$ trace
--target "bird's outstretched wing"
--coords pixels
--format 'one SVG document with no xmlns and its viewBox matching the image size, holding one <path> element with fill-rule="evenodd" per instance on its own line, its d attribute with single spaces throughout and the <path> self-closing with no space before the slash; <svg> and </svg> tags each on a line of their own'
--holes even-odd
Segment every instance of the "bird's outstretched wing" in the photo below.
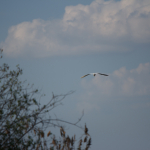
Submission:
<svg viewBox="0 0 150 150">
<path fill-rule="evenodd" d="M 105 74 L 98 73 L 98 74 L 106 76 L 107 76 L 109 75 Z"/>
<path fill-rule="evenodd" d="M 83 78 L 91 74 L 87 74 L 81 77 L 82 78 Z"/>
</svg>

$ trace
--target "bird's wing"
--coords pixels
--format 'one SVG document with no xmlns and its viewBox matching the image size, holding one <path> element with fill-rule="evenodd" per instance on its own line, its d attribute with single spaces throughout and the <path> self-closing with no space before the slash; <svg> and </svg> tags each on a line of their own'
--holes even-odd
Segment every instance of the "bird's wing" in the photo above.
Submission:
<svg viewBox="0 0 150 150">
<path fill-rule="evenodd" d="M 107 76 L 109 75 L 105 74 L 98 73 L 98 74 L 106 76 Z"/>
<path fill-rule="evenodd" d="M 87 74 L 81 77 L 82 78 L 83 78 L 91 74 Z"/>
</svg>

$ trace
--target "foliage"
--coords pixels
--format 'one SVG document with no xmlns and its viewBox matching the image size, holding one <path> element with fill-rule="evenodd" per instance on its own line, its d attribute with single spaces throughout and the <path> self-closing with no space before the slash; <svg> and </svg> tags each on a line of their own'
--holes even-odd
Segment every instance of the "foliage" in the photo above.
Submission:
<svg viewBox="0 0 150 150">
<path fill-rule="evenodd" d="M 91 138 L 88 133 L 88 129 L 85 124 L 84 130 L 82 127 L 78 126 L 78 122 L 81 120 L 82 116 L 77 122 L 73 123 L 68 122 L 57 118 L 52 118 L 50 112 L 59 105 L 60 105 L 63 99 L 74 92 L 70 92 L 66 94 L 60 95 L 53 95 L 49 102 L 45 105 L 40 105 L 40 100 L 42 96 L 38 97 L 39 93 L 38 89 L 33 89 L 32 85 L 25 86 L 25 82 L 19 81 L 19 76 L 23 73 L 21 68 L 17 65 L 15 70 L 9 71 L 9 67 L 7 64 L 3 64 L 0 68 L 0 149 L 5 150 L 9 150 L 16 149 L 14 150 L 40 149 L 47 150 L 45 149 L 55 150 L 53 149 L 62 150 L 71 150 L 75 149 L 75 141 L 76 143 L 75 135 L 72 137 L 66 136 L 65 128 L 59 124 L 64 123 L 73 125 L 78 127 L 85 131 L 80 139 L 77 150 L 85 149 L 88 150 L 91 144 Z M 56 140 L 55 134 L 52 133 L 52 127 L 58 127 L 60 130 L 60 138 Z M 3 50 L 1 48 L 1 55 Z"/>
</svg>

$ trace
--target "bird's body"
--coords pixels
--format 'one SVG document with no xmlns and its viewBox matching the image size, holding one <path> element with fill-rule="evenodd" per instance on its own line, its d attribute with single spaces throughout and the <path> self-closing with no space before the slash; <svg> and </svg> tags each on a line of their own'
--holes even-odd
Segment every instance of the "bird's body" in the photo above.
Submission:
<svg viewBox="0 0 150 150">
<path fill-rule="evenodd" d="M 85 76 L 91 75 L 96 76 L 97 74 L 105 76 L 109 76 L 107 74 L 97 73 L 90 73 L 88 74 L 87 74 L 81 77 L 82 78 L 87 77 Z"/>
</svg>

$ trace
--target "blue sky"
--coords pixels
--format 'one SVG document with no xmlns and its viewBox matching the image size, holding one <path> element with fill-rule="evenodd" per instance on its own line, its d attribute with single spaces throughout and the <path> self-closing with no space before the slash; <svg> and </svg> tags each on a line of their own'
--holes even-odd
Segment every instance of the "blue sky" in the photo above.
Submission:
<svg viewBox="0 0 150 150">
<path fill-rule="evenodd" d="M 67 0 L 59 1 L 48 0 L 44 1 L 39 0 L 25 1 L 16 0 L 12 1 L 5 0 L 0 2 L 0 35 L 0 47 L 4 49 L 2 63 L 8 63 L 14 69 L 18 63 L 23 70 L 23 74 L 22 79 L 26 79 L 30 83 L 34 83 L 36 87 L 40 88 L 47 95 L 43 100 L 43 105 L 51 96 L 52 92 L 59 94 L 66 93 L 72 89 L 76 92 L 69 96 L 64 101 L 64 105 L 58 108 L 56 114 L 63 119 L 72 121 L 76 121 L 84 110 L 85 114 L 81 124 L 87 123 L 92 139 L 92 150 L 98 149 L 105 150 L 124 150 L 128 149 L 135 150 L 149 150 L 150 148 L 150 71 L 150 4 L 149 0 L 122 0 L 118 1 L 112 0 L 77 0 L 71 1 Z M 79 77 L 91 72 L 99 72 L 109 74 L 109 77 L 101 76 L 89 76 L 82 79 Z M 71 132 L 79 132 L 78 129 L 73 128 Z"/>
</svg>

